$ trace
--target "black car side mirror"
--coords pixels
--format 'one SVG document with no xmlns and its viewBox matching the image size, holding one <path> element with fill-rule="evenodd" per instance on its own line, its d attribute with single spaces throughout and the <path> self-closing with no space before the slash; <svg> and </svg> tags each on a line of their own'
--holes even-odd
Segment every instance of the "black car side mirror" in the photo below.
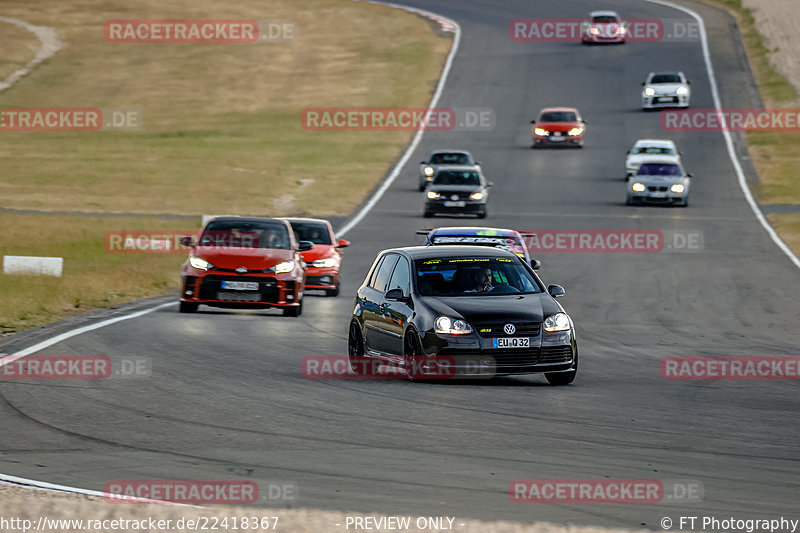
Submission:
<svg viewBox="0 0 800 533">
<path fill-rule="evenodd" d="M 492 181 L 488 181 L 490 182 L 487 182 L 487 188 L 491 187 L 493 186 L 493 182 Z"/>
<path fill-rule="evenodd" d="M 475 165 L 481 166 L 483 163 L 481 161 L 477 161 L 476 160 Z"/>
<path fill-rule="evenodd" d="M 693 177 L 692 173 L 687 173 L 686 176 L 690 178 Z"/>
<path fill-rule="evenodd" d="M 530 120 L 532 121 L 529 123 L 534 124 L 537 122 L 535 120 Z"/>
<path fill-rule="evenodd" d="M 626 155 L 629 155 L 631 152 L 631 150 L 628 150 L 626 153 Z"/>
<path fill-rule="evenodd" d="M 402 289 L 395 288 L 388 291 L 385 295 L 385 300 L 406 302 L 410 299 L 404 295 Z"/>
<path fill-rule="evenodd" d="M 585 125 L 587 124 L 587 121 L 585 120 L 580 121 Z"/>
<path fill-rule="evenodd" d="M 642 84 L 640 85 L 645 86 L 646 84 L 646 82 L 642 82 Z"/>
<path fill-rule="evenodd" d="M 184 246 L 190 247 L 194 246 L 193 238 L 189 236 L 183 236 L 179 239 L 179 243 Z"/>
<path fill-rule="evenodd" d="M 313 248 L 314 247 L 314 243 L 310 241 L 299 241 L 299 243 L 298 250 L 301 252 L 309 250 Z"/>
<path fill-rule="evenodd" d="M 533 270 L 537 270 L 540 269 L 541 265 L 541 261 L 535 259 L 531 259 L 531 267 Z"/>
<path fill-rule="evenodd" d="M 562 286 L 558 285 L 549 285 L 547 289 L 548 293 L 554 298 L 557 298 L 565 295 L 565 290 Z"/>
</svg>

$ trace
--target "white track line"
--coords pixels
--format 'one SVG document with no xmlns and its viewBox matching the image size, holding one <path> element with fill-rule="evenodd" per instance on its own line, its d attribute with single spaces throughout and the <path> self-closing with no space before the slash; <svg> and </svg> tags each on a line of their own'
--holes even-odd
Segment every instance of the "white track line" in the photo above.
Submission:
<svg viewBox="0 0 800 533">
<path fill-rule="evenodd" d="M 731 134 L 727 129 L 723 128 L 722 132 L 725 142 L 729 158 L 732 163 L 737 176 L 739 186 L 756 218 L 761 225 L 767 232 L 773 241 L 778 247 L 792 262 L 796 267 L 800 268 L 800 260 L 781 239 L 767 220 L 753 196 L 746 182 L 745 174 L 736 156 L 733 140 Z M 724 124 L 721 101 L 711 59 L 705 26 L 703 18 L 696 12 L 688 8 L 666 0 L 644 0 L 644 1 L 669 7 L 682 11 L 691 16 L 698 22 L 702 45 L 702 51 L 711 88 L 712 97 L 715 109 L 720 119 L 720 123 Z"/>
<path fill-rule="evenodd" d="M 441 96 L 455 56 L 459 48 L 461 37 L 461 29 L 456 21 L 425 10 L 396 4 L 370 0 L 364 0 L 371 3 L 405 10 L 431 19 L 439 23 L 445 31 L 454 31 L 454 38 L 453 43 L 434 94 L 428 106 L 428 112 L 436 106 Z M 338 231 L 336 237 L 341 238 L 361 221 L 373 208 L 382 197 L 398 176 L 406 163 L 421 141 L 424 131 L 424 122 L 417 130 L 411 142 L 389 174 L 377 190 L 359 212 Z"/>
<path fill-rule="evenodd" d="M 44 26 L 37 26 L 18 19 L 4 17 L 0 17 L 0 21 L 6 22 L 18 26 L 35 34 L 42 44 L 33 59 L 32 59 L 20 69 L 14 72 L 4 80 L 0 82 L 0 91 L 6 90 L 24 76 L 31 72 L 33 67 L 57 53 L 63 46 L 62 42 L 59 38 L 57 32 L 52 28 Z"/>
<path fill-rule="evenodd" d="M 46 340 L 8 356 L 0 358 L 0 368 L 9 362 L 42 350 L 66 339 L 122 321 L 139 317 L 175 303 L 166 303 L 141 311 L 103 321 L 69 331 Z M 385 4 L 380 2 L 373 1 L 369 2 L 402 9 L 419 14 L 437 21 L 445 31 L 455 31 L 454 41 L 436 90 L 430 103 L 428 109 L 434 108 L 440 97 L 454 57 L 459 45 L 461 32 L 460 27 L 455 21 L 427 11 L 395 4 Z M 400 170 L 421 140 L 423 130 L 419 129 L 416 133 L 412 142 L 389 176 L 366 206 L 338 233 L 337 238 L 342 236 L 364 218 L 385 192 L 397 176 Z M 102 497 L 108 495 L 102 492 L 94 491 L 68 486 L 55 484 L 7 475 L 0 473 L 0 481 L 47 490 L 69 492 Z M 7 21 L 14 19 L 1 19 Z"/>
</svg>

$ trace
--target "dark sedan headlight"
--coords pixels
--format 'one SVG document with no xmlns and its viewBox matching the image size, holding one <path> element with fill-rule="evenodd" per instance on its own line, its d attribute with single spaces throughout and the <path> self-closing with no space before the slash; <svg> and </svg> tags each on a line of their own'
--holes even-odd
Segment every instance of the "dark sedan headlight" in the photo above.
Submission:
<svg viewBox="0 0 800 533">
<path fill-rule="evenodd" d="M 427 198 L 432 199 L 436 199 L 440 197 L 441 196 L 440 193 L 433 191 L 428 191 L 427 194 Z"/>
<path fill-rule="evenodd" d="M 428 177 L 432 177 L 434 173 L 434 168 L 430 166 L 426 166 L 423 170 L 424 174 Z"/>
<path fill-rule="evenodd" d="M 435 321 L 435 333 L 458 335 L 467 334 L 472 333 L 472 329 L 466 321 L 459 319 L 455 319 L 445 316 L 439 316 Z"/>
<path fill-rule="evenodd" d="M 571 327 L 571 323 L 567 314 L 562 312 L 558 312 L 546 318 L 544 322 L 544 331 L 551 333 L 553 332 L 568 331 Z"/>
</svg>

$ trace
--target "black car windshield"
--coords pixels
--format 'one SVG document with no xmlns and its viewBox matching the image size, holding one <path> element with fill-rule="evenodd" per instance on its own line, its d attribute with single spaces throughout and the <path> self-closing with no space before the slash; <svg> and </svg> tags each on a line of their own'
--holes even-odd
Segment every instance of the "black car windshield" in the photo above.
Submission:
<svg viewBox="0 0 800 533">
<path fill-rule="evenodd" d="M 433 184 L 438 185 L 454 185 L 475 186 L 480 185 L 480 178 L 478 172 L 474 171 L 462 171 L 444 170 L 437 173 L 433 180 Z"/>
<path fill-rule="evenodd" d="M 681 176 L 682 174 L 679 166 L 674 164 L 645 163 L 640 166 L 638 173 L 640 175 L 652 175 L 675 176 Z"/>
<path fill-rule="evenodd" d="M 646 154 L 669 155 L 673 155 L 676 153 L 674 149 L 670 147 L 643 146 L 642 146 L 636 147 L 632 150 L 631 154 Z"/>
<path fill-rule="evenodd" d="M 596 16 L 592 18 L 592 22 L 595 23 L 615 23 L 619 22 L 619 18 L 612 16 Z"/>
<path fill-rule="evenodd" d="M 651 79 L 650 83 L 654 84 L 669 83 L 681 83 L 682 81 L 680 76 L 676 74 L 656 74 Z"/>
<path fill-rule="evenodd" d="M 208 223 L 198 242 L 199 246 L 249 248 L 266 248 L 289 249 L 291 245 L 288 230 L 285 225 L 277 221 L 215 220 Z"/>
<path fill-rule="evenodd" d="M 472 164 L 467 154 L 463 153 L 437 153 L 432 155 L 430 162 L 432 164 L 452 164 L 465 165 Z"/>
<path fill-rule="evenodd" d="M 541 114 L 538 122 L 577 122 L 577 117 L 574 112 L 547 112 Z"/>
<path fill-rule="evenodd" d="M 317 222 L 302 222 L 292 221 L 290 223 L 294 231 L 298 241 L 302 240 L 309 241 L 315 244 L 328 245 L 332 243 L 331 241 L 330 232 L 326 224 Z"/>
<path fill-rule="evenodd" d="M 415 261 L 418 292 L 423 296 L 491 296 L 515 294 L 532 294 L 541 293 L 542 289 L 532 275 L 516 258 L 494 257 L 443 257 L 440 258 L 419 259 Z"/>
</svg>

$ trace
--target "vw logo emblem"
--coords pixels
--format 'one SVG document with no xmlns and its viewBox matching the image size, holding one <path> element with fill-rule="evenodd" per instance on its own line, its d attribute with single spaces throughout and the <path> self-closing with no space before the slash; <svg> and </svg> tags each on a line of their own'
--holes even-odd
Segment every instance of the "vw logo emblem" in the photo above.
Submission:
<svg viewBox="0 0 800 533">
<path fill-rule="evenodd" d="M 247 272 L 247 269 L 244 267 L 239 267 L 235 269 L 235 271 L 236 273 L 243 274 Z"/>
<path fill-rule="evenodd" d="M 516 329 L 514 325 L 510 323 L 506 324 L 505 324 L 503 329 L 506 334 L 511 335 L 515 333 Z"/>
<path fill-rule="evenodd" d="M 458 198 L 459 198 L 457 194 L 455 194 L 451 196 L 451 200 L 456 201 L 454 200 L 458 200 Z"/>
</svg>

